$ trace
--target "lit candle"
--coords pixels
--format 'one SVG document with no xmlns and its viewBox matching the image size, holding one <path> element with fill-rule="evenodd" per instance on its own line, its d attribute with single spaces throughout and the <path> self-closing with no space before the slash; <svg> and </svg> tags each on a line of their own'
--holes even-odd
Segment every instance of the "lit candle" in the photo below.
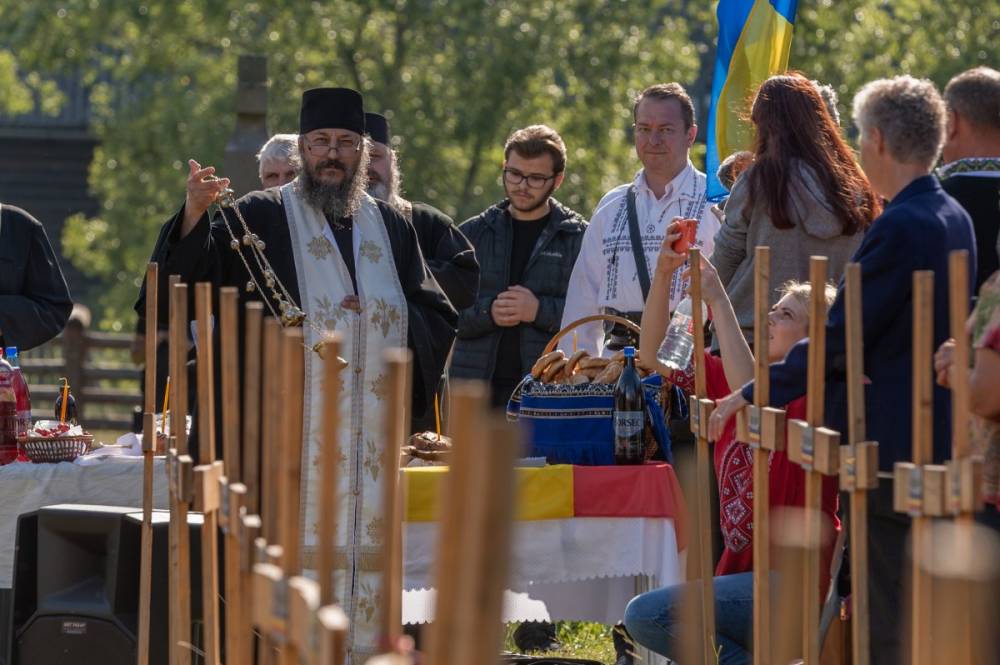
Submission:
<svg viewBox="0 0 1000 665">
<path fill-rule="evenodd" d="M 62 397 L 61 409 L 60 418 L 60 422 L 64 423 L 66 419 L 67 408 L 68 402 L 68 396 L 69 390 L 68 379 L 63 378 Z"/>
<path fill-rule="evenodd" d="M 161 414 L 162 414 L 163 430 L 164 435 L 168 436 L 168 426 L 167 415 L 169 403 L 170 387 L 170 377 L 168 376 L 166 380 L 164 399 Z"/>
<path fill-rule="evenodd" d="M 439 398 L 437 393 L 435 393 L 434 401 L 436 432 L 440 438 L 441 433 L 440 418 L 440 413 Z"/>
</svg>

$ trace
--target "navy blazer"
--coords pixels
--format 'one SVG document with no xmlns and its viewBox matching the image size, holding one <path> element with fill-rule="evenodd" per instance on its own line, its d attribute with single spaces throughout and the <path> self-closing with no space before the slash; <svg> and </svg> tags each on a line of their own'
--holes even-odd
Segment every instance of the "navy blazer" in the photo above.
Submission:
<svg viewBox="0 0 1000 665">
<path fill-rule="evenodd" d="M 17 207 L 4 204 L 0 207 L 0 345 L 16 346 L 23 351 L 42 345 L 60 333 L 69 319 L 73 306 L 64 276 L 41 223 L 25 211 Z"/>
<path fill-rule="evenodd" d="M 951 251 L 963 249 L 970 251 L 970 301 L 975 281 L 976 249 L 971 219 L 959 203 L 943 191 L 935 176 L 922 176 L 903 188 L 873 223 L 851 261 L 861 264 L 862 278 L 864 369 L 872 383 L 864 388 L 868 440 L 879 441 L 879 469 L 889 472 L 895 462 L 912 459 L 912 272 L 919 270 L 934 270 L 934 350 L 949 336 L 948 283 L 948 256 Z M 845 322 L 845 306 L 842 282 L 827 321 L 825 424 L 847 435 Z M 808 338 L 795 345 L 783 361 L 770 365 L 771 404 L 783 405 L 807 393 Z M 934 390 L 934 462 L 950 459 L 951 393 L 935 385 Z M 752 402 L 753 382 L 742 388 L 743 397 Z M 933 372 L 932 356 L 923 361 L 928 374 Z"/>
</svg>

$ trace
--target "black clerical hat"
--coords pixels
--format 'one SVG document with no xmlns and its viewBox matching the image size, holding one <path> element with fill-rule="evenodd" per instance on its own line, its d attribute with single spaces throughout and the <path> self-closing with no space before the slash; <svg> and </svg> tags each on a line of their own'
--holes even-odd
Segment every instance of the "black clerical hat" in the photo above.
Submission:
<svg viewBox="0 0 1000 665">
<path fill-rule="evenodd" d="M 365 117 L 362 94 L 352 89 L 346 88 L 316 88 L 307 90 L 303 93 L 300 114 L 300 135 L 319 129 L 345 129 L 361 134 L 365 134 Z"/>
<path fill-rule="evenodd" d="M 388 120 L 383 115 L 375 113 L 367 112 L 365 115 L 366 129 L 371 139 L 376 142 L 386 145 L 391 145 L 391 128 Z"/>
</svg>

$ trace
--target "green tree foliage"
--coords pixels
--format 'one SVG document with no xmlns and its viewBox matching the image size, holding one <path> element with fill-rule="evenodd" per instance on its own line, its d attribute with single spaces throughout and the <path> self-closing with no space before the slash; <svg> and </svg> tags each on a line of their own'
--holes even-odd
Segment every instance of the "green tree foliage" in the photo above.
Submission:
<svg viewBox="0 0 1000 665">
<path fill-rule="evenodd" d="M 57 115 L 64 98 L 55 82 L 41 76 L 36 72 L 23 73 L 19 71 L 15 55 L 10 51 L 0 48 L 0 92 L 0 113 L 15 115 L 28 113 L 35 109 L 36 100 L 38 100 L 42 111 L 51 115 Z"/>
<path fill-rule="evenodd" d="M 901 74 L 931 79 L 942 89 L 950 78 L 961 71 L 980 65 L 1000 67 L 1000 15 L 995 4 L 966 0 L 942 2 L 935 0 L 820 0 L 813 2 L 800 2 L 789 66 L 803 70 L 811 76 L 835 86 L 839 93 L 842 118 L 845 129 L 850 126 L 850 109 L 852 97 L 863 84 L 874 79 Z"/>
<path fill-rule="evenodd" d="M 43 82 L 38 73 L 80 68 L 92 86 L 93 130 L 100 142 L 90 170 L 90 187 L 103 208 L 96 218 L 71 217 L 62 240 L 70 261 L 107 284 L 98 303 L 106 326 L 129 328 L 133 319 L 130 309 L 142 270 L 160 226 L 182 201 L 187 157 L 218 165 L 233 127 L 236 57 L 243 52 L 269 56 L 271 131 L 295 132 L 300 91 L 318 85 L 348 85 L 364 91 L 367 109 L 384 112 L 393 122 L 408 197 L 431 202 L 461 220 L 503 196 L 498 176 L 503 140 L 513 128 L 543 121 L 561 132 L 569 151 L 568 175 L 559 198 L 587 215 L 605 190 L 630 178 L 637 166 L 630 142 L 631 97 L 649 83 L 676 79 L 688 87 L 704 115 L 710 90 L 716 28 L 713 4 L 679 0 L 338 0 L 334 2 L 291 0 L 156 0 L 125 2 L 106 0 L 1 0 L 0 87 L 19 92 L 0 102 L 4 111 L 21 109 L 29 91 L 6 85 L 15 67 Z M 937 3 L 926 0 L 801 2 L 791 65 L 834 85 L 846 101 L 865 80 L 904 71 L 929 76 L 941 85 L 955 72 L 975 64 L 1000 62 L 1000 20 L 977 0 Z"/>
<path fill-rule="evenodd" d="M 39 0 L 5 8 L 4 24 L 16 26 L 12 40 L 23 69 L 51 72 L 78 65 L 94 84 L 94 131 L 101 142 L 91 167 L 90 184 L 103 209 L 98 218 L 71 217 L 62 238 L 69 258 L 80 268 L 109 282 L 101 298 L 106 320 L 127 327 L 137 279 L 161 224 L 182 200 L 187 157 L 218 165 L 232 127 L 236 56 L 244 52 L 264 53 L 269 59 L 271 130 L 295 132 L 300 91 L 317 85 L 349 85 L 363 90 L 368 109 L 382 111 L 393 120 L 408 196 L 435 204 L 461 219 L 502 196 L 498 176 L 504 138 L 513 128 L 540 121 L 561 130 L 569 147 L 570 174 L 560 198 L 587 213 L 604 190 L 630 176 L 636 167 L 629 143 L 630 97 L 653 80 L 693 80 L 699 67 L 698 50 L 692 45 L 690 21 L 678 2 L 604 2 L 597 0 L 543 0 L 531 3 L 424 0 L 310 2 L 181 1 Z"/>
</svg>

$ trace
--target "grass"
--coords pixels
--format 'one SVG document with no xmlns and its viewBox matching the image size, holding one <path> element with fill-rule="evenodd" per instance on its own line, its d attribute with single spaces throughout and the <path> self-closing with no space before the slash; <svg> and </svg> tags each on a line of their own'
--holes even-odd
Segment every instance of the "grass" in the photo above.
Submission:
<svg viewBox="0 0 1000 665">
<path fill-rule="evenodd" d="M 559 650 L 542 654 L 533 653 L 528 655 L 562 656 L 572 658 L 591 659 L 607 665 L 614 665 L 615 656 L 612 640 L 612 627 L 597 623 L 577 621 L 556 621 L 557 637 L 562 646 Z M 503 650 L 515 652 L 519 652 L 512 640 L 512 635 L 519 624 L 513 623 L 506 627 Z"/>
</svg>

